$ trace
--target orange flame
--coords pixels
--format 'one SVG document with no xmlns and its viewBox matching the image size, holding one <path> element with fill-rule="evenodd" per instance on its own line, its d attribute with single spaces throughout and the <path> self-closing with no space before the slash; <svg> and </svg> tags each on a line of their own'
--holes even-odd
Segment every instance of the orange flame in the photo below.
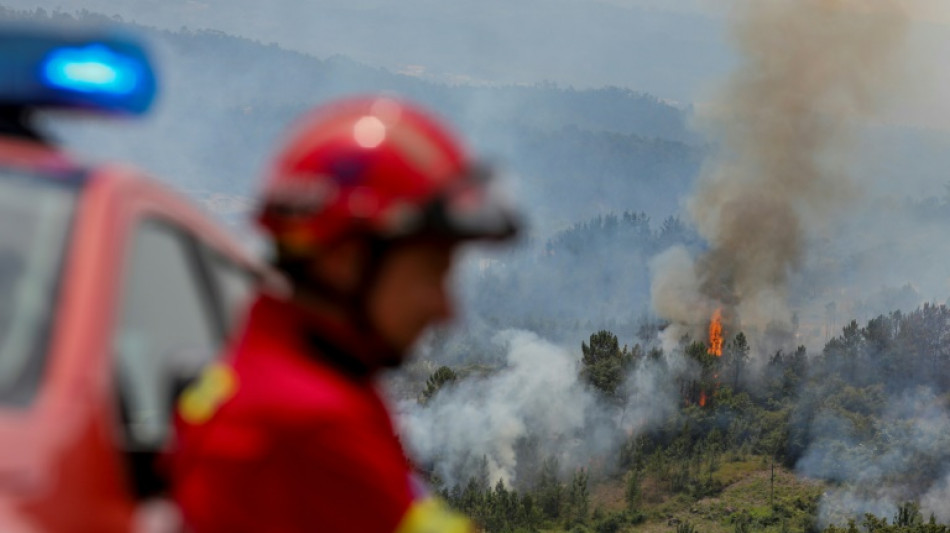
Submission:
<svg viewBox="0 0 950 533">
<path fill-rule="evenodd" d="M 702 407 L 706 406 L 707 400 L 706 393 L 705 391 L 701 391 L 701 393 L 699 401 L 699 405 Z"/>
<path fill-rule="evenodd" d="M 711 319 L 709 327 L 709 343 L 708 354 L 722 357 L 723 341 L 721 317 L 721 309 L 716 309 Z"/>
</svg>

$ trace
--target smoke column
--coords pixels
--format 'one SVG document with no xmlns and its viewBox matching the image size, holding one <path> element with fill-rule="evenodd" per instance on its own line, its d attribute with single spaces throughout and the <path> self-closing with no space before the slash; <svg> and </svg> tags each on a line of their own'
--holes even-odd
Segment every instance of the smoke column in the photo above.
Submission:
<svg viewBox="0 0 950 533">
<path fill-rule="evenodd" d="M 897 0 L 740 0 L 734 4 L 734 40 L 742 61 L 714 102 L 704 124 L 718 148 L 718 155 L 703 171 L 694 194 L 687 200 L 688 213 L 710 248 L 696 259 L 682 249 L 672 249 L 654 259 L 652 294 L 654 310 L 673 324 L 663 335 L 667 347 L 688 332 L 700 338 L 714 309 L 722 308 L 727 328 L 734 332 L 741 326 L 760 345 L 766 328 L 791 332 L 792 315 L 788 302 L 788 279 L 802 266 L 810 236 L 846 205 L 860 188 L 848 177 L 844 162 L 855 139 L 858 120 L 874 114 L 894 88 L 900 49 L 908 23 L 903 1 Z"/>
</svg>

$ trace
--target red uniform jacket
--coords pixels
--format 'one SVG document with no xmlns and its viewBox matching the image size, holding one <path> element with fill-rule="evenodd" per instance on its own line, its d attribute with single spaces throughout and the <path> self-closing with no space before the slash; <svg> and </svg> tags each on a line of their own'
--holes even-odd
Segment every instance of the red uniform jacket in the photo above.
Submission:
<svg viewBox="0 0 950 533">
<path fill-rule="evenodd" d="M 262 295 L 251 308 L 245 331 L 224 363 L 213 366 L 181 398 L 178 450 L 170 459 L 174 495 L 190 528 L 197 533 L 294 532 L 390 533 L 415 531 L 418 526 L 440 524 L 432 531 L 466 531 L 468 522 L 433 505 L 417 487 L 387 411 L 374 386 L 370 343 L 342 324 L 335 324 L 308 314 L 295 305 Z"/>
</svg>

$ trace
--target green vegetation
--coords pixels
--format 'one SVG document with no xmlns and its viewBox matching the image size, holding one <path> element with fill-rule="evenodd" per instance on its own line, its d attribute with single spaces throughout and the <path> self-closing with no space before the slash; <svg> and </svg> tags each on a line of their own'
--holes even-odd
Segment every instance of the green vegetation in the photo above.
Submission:
<svg viewBox="0 0 950 533">
<path fill-rule="evenodd" d="M 935 518 L 931 513 L 929 519 L 925 521 L 916 502 L 907 502 L 900 505 L 891 522 L 886 518 L 879 517 L 869 513 L 865 514 L 858 525 L 858 521 L 854 519 L 848 520 L 846 527 L 829 526 L 824 533 L 856 533 L 864 531 L 871 533 L 946 533 L 950 530 L 950 526 L 943 524 L 938 524 Z"/>
<path fill-rule="evenodd" d="M 628 352 L 626 345 L 620 349 L 617 337 L 607 330 L 602 330 L 590 336 L 590 345 L 582 342 L 582 368 L 580 376 L 582 380 L 596 390 L 606 398 L 616 400 L 623 396 L 622 386 L 628 371 L 632 363 L 639 355 L 640 346 L 634 346 L 634 352 Z"/>
<path fill-rule="evenodd" d="M 422 394 L 422 403 L 426 402 L 430 399 L 441 389 L 445 386 L 455 382 L 458 378 L 457 373 L 447 366 L 441 366 L 427 379 L 425 388 Z"/>
</svg>

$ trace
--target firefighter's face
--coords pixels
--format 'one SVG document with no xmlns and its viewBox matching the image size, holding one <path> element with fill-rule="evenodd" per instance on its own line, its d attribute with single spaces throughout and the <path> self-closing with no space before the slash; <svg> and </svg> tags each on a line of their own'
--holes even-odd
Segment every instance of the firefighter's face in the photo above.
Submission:
<svg viewBox="0 0 950 533">
<path fill-rule="evenodd" d="M 405 354 L 428 326 L 447 320 L 452 316 L 453 306 L 448 284 L 453 261 L 454 246 L 443 242 L 420 241 L 401 245 L 392 250 L 386 257 L 368 301 L 369 318 L 383 339 L 400 352 Z"/>
</svg>

